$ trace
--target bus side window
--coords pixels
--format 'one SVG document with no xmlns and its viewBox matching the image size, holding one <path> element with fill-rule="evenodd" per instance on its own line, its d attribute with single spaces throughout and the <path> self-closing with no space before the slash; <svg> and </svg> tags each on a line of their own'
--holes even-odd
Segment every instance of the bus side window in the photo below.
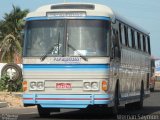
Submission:
<svg viewBox="0 0 160 120">
<path fill-rule="evenodd" d="M 121 45 L 122 44 L 122 40 L 121 29 L 121 23 L 119 23 L 119 34 L 120 38 L 119 36 L 120 40 Z"/>
<path fill-rule="evenodd" d="M 143 36 L 143 49 L 145 53 L 146 51 L 146 42 L 144 34 Z"/>
<path fill-rule="evenodd" d="M 131 29 L 131 33 L 132 43 L 132 48 L 135 48 L 135 40 L 134 31 L 135 30 Z"/>
<path fill-rule="evenodd" d="M 116 31 L 115 40 L 116 41 L 115 50 L 116 57 L 121 58 L 120 43 L 119 45 L 120 42 L 119 41 L 119 35 L 118 31 Z"/>
<path fill-rule="evenodd" d="M 128 46 L 128 31 L 126 26 L 124 26 L 125 38 L 125 45 Z"/>
<path fill-rule="evenodd" d="M 133 48 L 132 47 L 132 37 L 131 30 L 132 29 L 128 28 L 128 43 L 129 47 Z"/>
<path fill-rule="evenodd" d="M 147 54 L 149 51 L 148 47 L 149 49 L 148 44 L 147 36 L 145 36 L 146 49 Z"/>
<path fill-rule="evenodd" d="M 141 42 L 140 37 L 140 33 L 137 32 L 137 37 L 138 45 L 138 49 L 141 50 Z"/>
<path fill-rule="evenodd" d="M 115 39 L 114 29 L 112 29 L 111 34 L 111 50 L 112 52 L 111 55 L 113 59 L 115 55 L 114 53 L 114 49 Z"/>
<path fill-rule="evenodd" d="M 149 54 L 151 54 L 150 43 L 150 37 L 148 35 L 147 39 L 148 45 L 148 50 Z"/>
<path fill-rule="evenodd" d="M 112 34 L 112 50 L 113 58 L 120 58 L 120 50 L 119 39 L 119 35 L 117 30 L 113 29 Z"/>
<path fill-rule="evenodd" d="M 141 50 L 144 51 L 144 50 L 143 43 L 144 45 L 143 40 L 143 36 L 144 35 L 140 34 L 140 38 L 141 46 Z"/>
<path fill-rule="evenodd" d="M 137 40 L 138 36 L 137 38 L 137 32 L 135 30 L 134 34 L 135 42 L 135 48 L 138 49 L 138 38 Z"/>
<path fill-rule="evenodd" d="M 125 45 L 126 44 L 125 41 L 125 34 L 124 27 L 125 26 L 121 25 L 121 36 L 122 44 Z"/>
</svg>

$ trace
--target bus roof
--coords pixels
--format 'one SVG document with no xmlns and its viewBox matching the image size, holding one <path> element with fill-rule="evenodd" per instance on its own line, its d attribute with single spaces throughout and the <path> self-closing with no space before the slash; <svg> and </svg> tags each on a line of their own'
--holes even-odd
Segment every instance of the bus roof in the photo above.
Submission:
<svg viewBox="0 0 160 120">
<path fill-rule="evenodd" d="M 145 34 L 149 35 L 149 32 L 139 25 L 138 25 L 133 22 L 129 20 L 123 16 L 116 12 L 114 12 L 115 18 L 120 21 L 130 26 L 139 31 L 144 33 Z"/>
<path fill-rule="evenodd" d="M 45 5 L 41 7 L 40 7 L 36 10 L 28 14 L 26 18 L 35 17 L 45 17 L 47 12 L 66 12 L 70 11 L 71 12 L 75 11 L 80 12 L 86 12 L 87 16 L 101 16 L 108 17 L 113 21 L 118 20 L 132 27 L 137 30 L 146 34 L 149 34 L 149 32 L 145 30 L 141 27 L 137 25 L 118 14 L 109 7 L 104 5 L 89 3 L 62 3 L 58 4 L 55 4 Z"/>
</svg>

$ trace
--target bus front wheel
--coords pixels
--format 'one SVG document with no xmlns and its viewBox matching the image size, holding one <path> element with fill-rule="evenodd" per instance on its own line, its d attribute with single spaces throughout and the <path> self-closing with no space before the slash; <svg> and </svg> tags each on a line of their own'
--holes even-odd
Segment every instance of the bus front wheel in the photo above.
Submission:
<svg viewBox="0 0 160 120">
<path fill-rule="evenodd" d="M 38 111 L 40 117 L 44 118 L 45 117 L 49 117 L 50 115 L 50 111 L 51 113 L 50 109 L 46 108 L 42 108 L 39 104 L 37 107 Z"/>
<path fill-rule="evenodd" d="M 42 105 L 37 105 L 38 112 L 40 117 L 45 118 L 46 117 L 50 117 L 50 113 L 53 112 L 60 112 L 60 108 L 44 108 L 40 106 Z"/>
<path fill-rule="evenodd" d="M 112 108 L 112 113 L 113 115 L 117 115 L 119 111 L 119 95 L 118 82 L 117 83 L 115 92 L 114 101 L 114 106 Z"/>
</svg>

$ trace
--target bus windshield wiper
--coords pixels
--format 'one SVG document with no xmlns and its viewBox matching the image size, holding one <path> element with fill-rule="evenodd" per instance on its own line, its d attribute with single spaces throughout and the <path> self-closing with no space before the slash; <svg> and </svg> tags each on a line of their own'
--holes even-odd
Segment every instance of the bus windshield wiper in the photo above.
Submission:
<svg viewBox="0 0 160 120">
<path fill-rule="evenodd" d="M 59 54 L 60 42 L 60 33 L 59 31 L 58 38 L 58 43 L 56 44 L 47 51 L 40 59 L 42 61 L 44 61 L 48 54 L 52 53 L 57 45 L 58 47 L 58 56 Z"/>
<path fill-rule="evenodd" d="M 80 53 L 77 49 L 72 46 L 73 45 L 68 44 L 68 48 L 69 47 L 77 53 L 83 60 L 88 61 L 88 59 Z"/>
<path fill-rule="evenodd" d="M 40 59 L 42 61 L 44 61 L 48 54 L 49 54 L 56 48 L 54 47 L 58 45 L 57 44 L 55 45 L 52 47 L 50 47 L 52 48 L 48 50 Z"/>
</svg>

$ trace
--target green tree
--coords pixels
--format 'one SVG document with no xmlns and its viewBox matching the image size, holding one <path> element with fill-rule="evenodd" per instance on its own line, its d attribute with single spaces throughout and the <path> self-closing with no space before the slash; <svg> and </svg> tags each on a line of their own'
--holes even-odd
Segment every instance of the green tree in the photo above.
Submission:
<svg viewBox="0 0 160 120">
<path fill-rule="evenodd" d="M 23 20 L 26 15 L 30 11 L 26 9 L 24 10 L 20 10 L 22 9 L 13 5 L 13 10 L 8 14 L 9 13 L 5 13 L 4 18 L 4 20 L 1 20 L 0 23 L 0 47 L 1 53 L 0 57 L 1 61 L 10 62 L 14 62 L 14 55 L 16 54 L 20 56 L 21 56 L 22 50 L 21 44 L 22 44 L 21 32 L 24 27 L 25 21 Z"/>
</svg>

